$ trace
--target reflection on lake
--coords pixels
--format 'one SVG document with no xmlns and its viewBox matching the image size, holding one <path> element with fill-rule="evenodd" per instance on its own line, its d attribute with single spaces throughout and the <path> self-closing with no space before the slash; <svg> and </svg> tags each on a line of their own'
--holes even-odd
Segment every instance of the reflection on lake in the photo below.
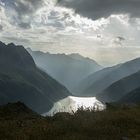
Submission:
<svg viewBox="0 0 140 140">
<path fill-rule="evenodd" d="M 94 97 L 78 97 L 70 96 L 68 97 L 63 99 L 55 103 L 51 110 L 48 112 L 42 115 L 44 115 L 44 116 L 48 115 L 52 115 L 51 116 L 59 112 L 67 112 L 72 113 L 77 111 L 79 109 L 77 108 L 83 107 L 85 109 L 87 108 L 101 111 L 105 109 L 107 107 L 104 104 L 99 101 Z"/>
</svg>

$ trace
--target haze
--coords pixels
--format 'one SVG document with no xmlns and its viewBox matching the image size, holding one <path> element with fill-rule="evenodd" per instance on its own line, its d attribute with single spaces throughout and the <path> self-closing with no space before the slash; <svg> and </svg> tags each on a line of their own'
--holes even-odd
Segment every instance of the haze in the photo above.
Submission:
<svg viewBox="0 0 140 140">
<path fill-rule="evenodd" d="M 140 4 L 140 2 L 131 0 L 129 2 L 125 0 L 119 1 L 113 0 L 111 1 L 107 0 L 104 2 L 100 0 L 96 2 L 98 0 L 68 0 L 62 0 L 58 2 L 55 0 L 39 0 L 41 1 L 33 0 L 11 0 L 13 1 L 5 0 L 0 0 L 0 37 L 2 41 L 7 42 L 13 42 L 17 44 L 21 44 L 27 47 L 30 47 L 34 50 L 40 50 L 45 52 L 58 53 L 64 53 L 68 54 L 73 53 L 80 53 L 81 55 L 89 57 L 95 60 L 100 64 L 106 66 L 114 65 L 120 63 L 124 62 L 137 57 L 140 55 L 139 47 L 140 43 L 139 41 L 140 31 L 140 20 L 138 10 L 137 10 Z M 125 6 L 125 8 L 121 7 Z"/>
</svg>

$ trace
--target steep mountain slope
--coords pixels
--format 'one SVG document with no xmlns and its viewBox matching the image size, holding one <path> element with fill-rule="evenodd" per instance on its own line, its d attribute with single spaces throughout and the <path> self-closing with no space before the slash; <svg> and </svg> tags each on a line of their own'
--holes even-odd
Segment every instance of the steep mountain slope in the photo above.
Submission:
<svg viewBox="0 0 140 140">
<path fill-rule="evenodd" d="M 138 88 L 139 86 L 140 88 L 140 71 L 137 71 L 139 72 L 133 74 L 118 81 L 114 83 L 101 93 L 97 95 L 97 98 L 102 101 L 109 102 L 116 102 L 118 101 L 123 97 L 132 91 Z"/>
<path fill-rule="evenodd" d="M 121 79 L 126 77 L 140 70 L 140 58 L 137 58 L 137 59 L 127 62 L 123 64 L 117 65 L 112 67 L 106 68 L 97 72 L 93 74 L 88 76 L 85 80 L 82 81 L 80 85 L 75 88 L 75 92 L 76 92 L 81 95 L 86 96 L 95 96 L 95 95 L 100 93 L 108 87 L 115 82 L 116 82 Z"/>
<path fill-rule="evenodd" d="M 21 46 L 17 46 L 13 44 L 11 44 L 5 45 L 4 43 L 0 42 L 0 104 L 5 104 L 8 102 L 14 102 L 19 101 L 23 102 L 27 105 L 32 109 L 40 113 L 46 112 L 48 110 L 52 107 L 53 103 L 60 99 L 61 99 L 70 95 L 71 95 L 67 89 L 38 68 L 36 66 L 32 58 L 28 52 Z"/>
<path fill-rule="evenodd" d="M 122 103 L 127 103 L 134 104 L 132 103 L 136 104 L 140 104 L 140 87 L 132 91 L 122 98 L 121 98 L 119 102 Z"/>
<path fill-rule="evenodd" d="M 78 54 L 64 55 L 66 54 L 55 54 L 45 53 L 37 51 L 33 51 L 30 49 L 28 49 L 28 50 L 34 59 L 36 64 L 41 68 L 44 70 L 54 78 L 64 85 L 71 91 L 73 91 L 73 87 L 74 87 L 82 80 L 90 74 L 97 71 L 101 69 L 102 67 L 95 62 L 95 61 L 88 58 L 86 58 Z"/>
</svg>

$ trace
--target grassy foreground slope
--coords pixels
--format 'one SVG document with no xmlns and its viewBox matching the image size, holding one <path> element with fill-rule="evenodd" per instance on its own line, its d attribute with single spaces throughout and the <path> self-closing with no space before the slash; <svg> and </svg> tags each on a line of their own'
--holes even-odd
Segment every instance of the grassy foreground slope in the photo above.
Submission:
<svg viewBox="0 0 140 140">
<path fill-rule="evenodd" d="M 6 106 L 0 108 L 0 139 L 3 140 L 140 140 L 140 106 L 126 107 L 114 107 L 109 106 L 107 110 L 100 112 L 88 111 L 84 111 L 80 108 L 75 114 L 71 115 L 67 113 L 59 113 L 52 117 L 43 117 L 39 116 L 27 108 L 23 105 L 18 103 L 14 105 L 14 107 L 10 104 Z M 20 115 L 17 115 L 17 111 L 18 113 Z M 15 109 L 17 105 L 17 109 Z M 24 116 L 25 113 L 25 118 Z"/>
</svg>

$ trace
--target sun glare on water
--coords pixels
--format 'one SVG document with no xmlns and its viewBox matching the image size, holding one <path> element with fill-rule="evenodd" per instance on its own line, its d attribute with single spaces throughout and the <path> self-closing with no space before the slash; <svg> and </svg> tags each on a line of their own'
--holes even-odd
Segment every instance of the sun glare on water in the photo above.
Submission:
<svg viewBox="0 0 140 140">
<path fill-rule="evenodd" d="M 52 116 L 57 113 L 60 112 L 67 112 L 72 113 L 77 111 L 79 107 L 80 108 L 83 107 L 85 109 L 92 109 L 101 111 L 105 109 L 106 108 L 104 104 L 97 100 L 96 97 L 87 97 L 89 98 L 83 97 L 78 97 L 70 96 L 68 97 L 57 102 L 56 102 L 50 111 L 42 115 L 44 115 L 44 116 L 48 115 Z"/>
</svg>

